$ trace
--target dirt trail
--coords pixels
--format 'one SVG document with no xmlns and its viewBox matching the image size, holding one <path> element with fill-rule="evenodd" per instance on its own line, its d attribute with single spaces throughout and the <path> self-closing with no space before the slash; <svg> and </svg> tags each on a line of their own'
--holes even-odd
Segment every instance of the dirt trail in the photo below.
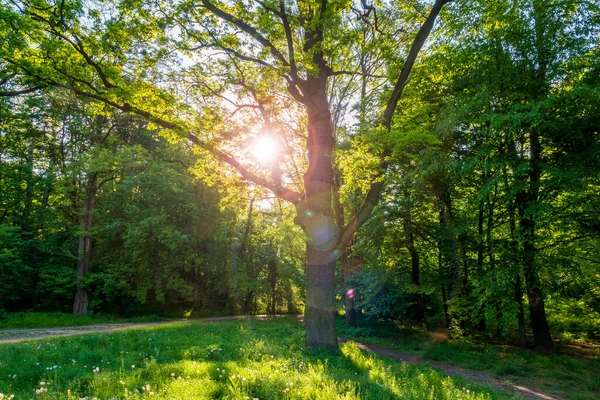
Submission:
<svg viewBox="0 0 600 400">
<path fill-rule="evenodd" d="M 181 320 L 140 323 L 115 323 L 99 324 L 79 326 L 58 327 L 27 329 L 16 329 L 0 330 L 0 344 L 20 342 L 39 339 L 81 335 L 99 333 L 111 333 L 131 329 L 135 329 L 151 327 L 169 324 L 184 324 L 190 322 L 218 322 L 235 320 L 240 319 L 263 319 L 284 316 L 282 315 L 269 316 L 267 315 L 253 315 L 251 316 L 240 316 L 216 317 L 186 320 Z"/>
<path fill-rule="evenodd" d="M 539 399 L 548 400 L 564 400 L 555 396 L 551 396 L 531 387 L 529 383 L 525 387 L 523 383 L 511 383 L 497 378 L 493 375 L 486 372 L 467 369 L 454 365 L 425 359 L 417 355 L 413 354 L 403 353 L 384 346 L 377 345 L 365 344 L 348 339 L 340 338 L 340 342 L 353 342 L 361 349 L 370 351 L 380 356 L 391 358 L 397 361 L 413 364 L 427 364 L 446 375 L 453 376 L 461 376 L 471 381 L 478 383 L 487 385 L 499 390 L 517 393 L 527 400 L 535 400 Z"/>
<path fill-rule="evenodd" d="M 220 317 L 173 321 L 138 323 L 122 323 L 100 324 L 80 326 L 30 329 L 20 329 L 0 330 L 0 344 L 6 344 L 41 339 L 100 333 L 109 333 L 132 329 L 139 329 L 169 324 L 184 324 L 190 322 L 202 322 L 206 323 L 228 321 L 243 319 L 263 319 L 277 317 L 289 317 L 289 315 L 278 315 L 274 316 L 262 315 L 240 316 Z M 531 387 L 529 383 L 525 386 L 500 380 L 491 374 L 485 372 L 471 370 L 449 364 L 424 359 L 418 355 L 403 353 L 383 346 L 366 344 L 343 338 L 339 338 L 341 342 L 355 342 L 360 349 L 372 352 L 380 356 L 391 358 L 398 361 L 414 364 L 427 364 L 447 375 L 461 376 L 474 382 L 488 385 L 500 390 L 519 393 L 526 400 L 563 400 L 558 397 L 545 394 Z"/>
</svg>

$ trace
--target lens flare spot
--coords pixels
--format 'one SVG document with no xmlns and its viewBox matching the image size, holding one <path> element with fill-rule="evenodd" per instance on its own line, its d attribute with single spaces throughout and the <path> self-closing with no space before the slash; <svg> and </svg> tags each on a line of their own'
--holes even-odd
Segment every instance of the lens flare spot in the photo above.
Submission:
<svg viewBox="0 0 600 400">
<path fill-rule="evenodd" d="M 253 142 L 251 151 L 255 160 L 259 162 L 264 164 L 268 164 L 276 160 L 279 154 L 279 147 L 277 142 L 274 137 L 270 136 L 258 136 Z"/>
<path fill-rule="evenodd" d="M 339 238 L 339 229 L 332 218 L 319 214 L 314 214 L 312 218 L 308 222 L 305 227 L 305 231 L 309 238 L 309 246 L 318 251 L 327 251 L 333 249 Z"/>
</svg>

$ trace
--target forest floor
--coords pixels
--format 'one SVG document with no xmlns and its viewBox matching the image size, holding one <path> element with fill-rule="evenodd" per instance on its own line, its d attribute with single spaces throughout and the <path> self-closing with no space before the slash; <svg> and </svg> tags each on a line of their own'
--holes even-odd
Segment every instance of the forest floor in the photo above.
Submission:
<svg viewBox="0 0 600 400">
<path fill-rule="evenodd" d="M 535 387 L 535 382 L 524 378 L 501 379 L 488 372 L 465 368 L 449 363 L 424 359 L 420 355 L 408 353 L 377 344 L 366 344 L 352 339 L 340 338 L 341 342 L 352 342 L 359 348 L 387 358 L 410 364 L 425 365 L 429 366 L 448 376 L 459 376 L 476 383 L 490 386 L 497 390 L 515 393 L 526 399 L 560 400 L 561 397 L 544 393 Z M 31 329 L 16 329 L 0 330 L 0 344 L 22 342 L 40 339 L 52 338 L 100 333 L 109 333 L 133 329 L 141 329 L 170 324 L 175 326 L 179 324 L 185 324 L 189 322 L 222 322 L 243 319 L 265 319 L 271 317 L 264 315 L 256 316 L 239 316 L 206 318 L 190 320 L 168 321 L 136 323 L 117 323 L 62 327 Z"/>
</svg>

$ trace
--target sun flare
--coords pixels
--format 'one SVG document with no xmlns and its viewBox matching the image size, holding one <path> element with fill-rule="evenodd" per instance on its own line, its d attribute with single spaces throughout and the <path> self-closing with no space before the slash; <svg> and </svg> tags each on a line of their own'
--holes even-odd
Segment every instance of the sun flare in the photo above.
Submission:
<svg viewBox="0 0 600 400">
<path fill-rule="evenodd" d="M 261 163 L 266 164 L 273 162 L 278 156 L 279 152 L 278 144 L 274 138 L 270 136 L 260 136 L 255 139 L 252 146 L 252 152 L 254 159 Z"/>
</svg>

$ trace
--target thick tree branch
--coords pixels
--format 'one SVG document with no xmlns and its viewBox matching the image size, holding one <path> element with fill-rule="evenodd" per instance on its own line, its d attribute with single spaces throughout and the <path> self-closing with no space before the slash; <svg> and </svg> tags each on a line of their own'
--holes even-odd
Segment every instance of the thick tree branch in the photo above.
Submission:
<svg viewBox="0 0 600 400">
<path fill-rule="evenodd" d="M 5 84 L 16 75 L 14 74 L 10 74 L 5 77 L 1 79 L 0 80 L 0 86 L 4 85 Z"/>
<path fill-rule="evenodd" d="M 390 130 L 392 119 L 398 103 L 401 97 L 417 57 L 426 40 L 433 28 L 436 19 L 444 5 L 452 0 L 436 0 L 426 20 L 420 28 L 414 40 L 404 65 L 388 102 L 384 113 L 383 122 L 384 126 Z"/>
<path fill-rule="evenodd" d="M 195 135 L 179 125 L 173 122 L 167 121 L 148 112 L 132 106 L 128 103 L 120 104 L 93 93 L 85 92 L 75 87 L 56 83 L 53 86 L 69 90 L 78 95 L 86 97 L 100 101 L 112 107 L 128 113 L 132 113 L 140 116 L 160 127 L 178 132 L 186 136 L 189 141 L 201 148 L 209 152 L 218 159 L 232 166 L 239 172 L 243 179 L 247 180 L 272 191 L 275 195 L 284 200 L 294 203 L 301 202 L 305 195 L 269 181 L 265 178 L 257 175 L 248 169 L 232 156 L 218 149 L 214 146 L 201 140 Z"/>
<path fill-rule="evenodd" d="M 426 40 L 432 30 L 434 23 L 442 8 L 446 4 L 452 0 L 436 0 L 426 20 L 419 30 L 414 40 L 408 55 L 407 59 L 385 109 L 383 120 L 383 124 L 389 132 L 391 128 L 391 121 L 408 80 L 410 73 L 418 55 Z M 389 149 L 382 154 L 381 173 L 377 178 L 370 188 L 363 203 L 356 214 L 351 219 L 341 232 L 340 239 L 336 247 L 339 250 L 343 250 L 352 244 L 353 236 L 360 227 L 371 215 L 373 210 L 378 202 L 379 196 L 383 188 L 385 173 L 388 167 L 388 163 L 385 159 L 391 155 Z"/>
<path fill-rule="evenodd" d="M 46 87 L 47 86 L 36 86 L 29 88 L 20 90 L 8 91 L 0 91 L 0 97 L 9 97 L 22 95 L 31 93 L 42 89 Z"/>
<path fill-rule="evenodd" d="M 336 249 L 342 250 L 348 247 L 352 244 L 354 235 L 363 223 L 369 219 L 375 206 L 377 205 L 379 196 L 384 186 L 384 181 L 382 180 L 372 184 L 363 203 L 355 215 L 350 220 L 346 226 L 342 230 Z"/>
<path fill-rule="evenodd" d="M 253 38 L 264 47 L 268 49 L 273 56 L 275 58 L 285 66 L 289 67 L 289 63 L 280 51 L 267 39 L 263 36 L 253 27 L 233 15 L 222 10 L 207 0 L 202 0 L 202 4 L 212 13 L 216 16 L 236 26 Z"/>
<path fill-rule="evenodd" d="M 282 0 L 280 0 L 279 7 L 280 5 L 279 15 L 281 19 L 283 24 L 287 42 L 289 59 L 291 74 L 293 80 L 298 80 L 297 67 L 295 60 L 295 52 L 294 48 L 293 37 L 291 29 L 285 8 L 285 2 Z"/>
<path fill-rule="evenodd" d="M 108 177 L 102 180 L 98 183 L 96 188 L 97 190 L 99 189 L 105 184 L 109 182 L 117 179 L 117 176 L 115 175 Z"/>
</svg>

